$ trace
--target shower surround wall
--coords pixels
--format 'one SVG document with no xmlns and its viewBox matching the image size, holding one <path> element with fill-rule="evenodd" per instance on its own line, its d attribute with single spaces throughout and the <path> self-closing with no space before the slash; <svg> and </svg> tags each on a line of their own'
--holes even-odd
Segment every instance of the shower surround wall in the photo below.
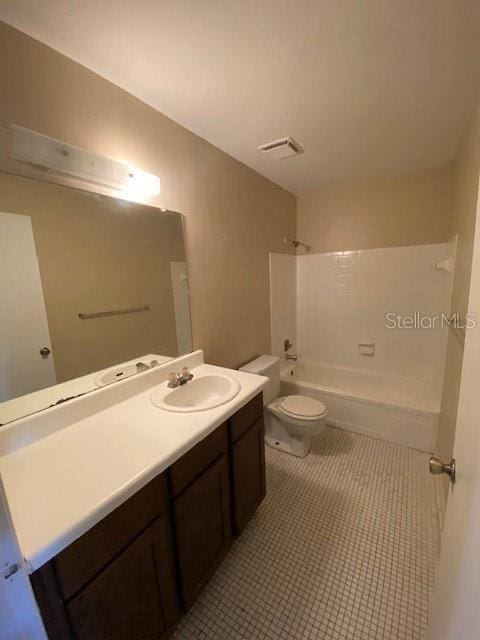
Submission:
<svg viewBox="0 0 480 640">
<path fill-rule="evenodd" d="M 295 353 L 297 348 L 297 319 L 296 315 L 297 303 L 297 255 L 269 253 L 270 277 L 270 299 L 271 321 L 271 354 L 281 357 L 284 355 L 284 340 L 289 339 L 292 344 L 291 353 Z"/>
<path fill-rule="evenodd" d="M 450 312 L 452 274 L 435 268 L 435 264 L 454 254 L 456 244 L 446 243 L 292 256 L 270 254 L 271 282 L 272 353 L 282 355 L 283 338 L 288 337 L 296 341 L 294 345 L 302 361 L 320 363 L 415 379 L 430 383 L 439 402 L 443 379 L 448 329 L 439 327 L 431 329 L 413 328 L 409 329 L 387 328 L 387 314 L 439 316 Z M 373 356 L 361 355 L 359 348 L 360 342 L 374 342 L 376 351 Z M 296 324 L 292 319 L 296 308 Z"/>
<path fill-rule="evenodd" d="M 388 328 L 387 314 L 438 316 L 449 312 L 451 293 L 451 274 L 436 269 L 434 264 L 448 257 L 448 244 L 438 244 L 297 256 L 297 326 L 299 351 L 305 359 L 432 382 L 439 398 L 443 381 L 447 336 L 447 329 Z M 374 342 L 375 356 L 361 355 L 359 348 L 360 342 Z"/>
</svg>

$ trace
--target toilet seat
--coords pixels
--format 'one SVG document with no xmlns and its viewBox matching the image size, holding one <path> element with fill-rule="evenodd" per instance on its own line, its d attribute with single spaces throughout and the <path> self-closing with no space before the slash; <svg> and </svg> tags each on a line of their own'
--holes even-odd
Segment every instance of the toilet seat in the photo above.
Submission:
<svg viewBox="0 0 480 640">
<path fill-rule="evenodd" d="M 288 416 L 301 420 L 309 421 L 310 420 L 317 420 L 326 414 L 326 408 L 324 404 L 318 400 L 307 396 L 299 395 L 290 395 L 281 399 L 278 405 L 278 409 L 283 413 Z"/>
</svg>

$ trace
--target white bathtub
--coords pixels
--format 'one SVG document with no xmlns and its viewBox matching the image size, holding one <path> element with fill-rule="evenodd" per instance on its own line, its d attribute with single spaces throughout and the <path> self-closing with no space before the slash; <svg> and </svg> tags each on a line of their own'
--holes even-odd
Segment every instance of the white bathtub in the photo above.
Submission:
<svg viewBox="0 0 480 640">
<path fill-rule="evenodd" d="M 291 366 L 284 367 L 281 376 L 281 395 L 301 394 L 320 399 L 326 406 L 328 411 L 327 424 L 425 451 L 430 452 L 435 449 L 438 435 L 438 427 L 440 406 L 432 385 L 427 382 L 413 379 L 369 372 L 330 365 L 305 362 L 300 362 Z"/>
</svg>

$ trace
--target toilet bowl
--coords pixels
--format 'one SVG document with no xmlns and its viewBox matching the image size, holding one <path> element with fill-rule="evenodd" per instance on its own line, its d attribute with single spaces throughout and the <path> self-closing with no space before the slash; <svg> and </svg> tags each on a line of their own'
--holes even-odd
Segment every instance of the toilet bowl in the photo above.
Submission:
<svg viewBox="0 0 480 640">
<path fill-rule="evenodd" d="M 265 419 L 265 442 L 270 446 L 299 457 L 305 457 L 311 449 L 313 437 L 319 434 L 325 427 L 327 412 L 325 405 L 319 401 L 307 396 L 293 395 L 292 396 L 278 397 L 266 406 Z"/>
<path fill-rule="evenodd" d="M 327 411 L 323 403 L 311 397 L 299 395 L 280 396 L 280 358 L 273 356 L 261 356 L 243 366 L 240 370 L 265 376 L 268 380 L 268 384 L 263 393 L 265 430 L 265 440 L 268 445 L 289 454 L 304 458 L 311 449 L 312 439 L 324 429 L 326 423 Z"/>
</svg>

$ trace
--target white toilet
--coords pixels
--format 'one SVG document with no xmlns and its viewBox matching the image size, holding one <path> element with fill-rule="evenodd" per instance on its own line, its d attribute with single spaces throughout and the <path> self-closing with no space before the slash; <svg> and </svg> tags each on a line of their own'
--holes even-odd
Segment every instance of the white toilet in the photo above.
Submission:
<svg viewBox="0 0 480 640">
<path fill-rule="evenodd" d="M 321 432 L 325 427 L 327 412 L 325 405 L 321 402 L 308 396 L 298 395 L 280 396 L 280 357 L 263 355 L 243 366 L 240 370 L 265 376 L 269 378 L 268 386 L 263 390 L 263 396 L 265 427 L 265 442 L 270 446 L 299 457 L 305 457 L 310 450 L 313 437 Z"/>
</svg>

